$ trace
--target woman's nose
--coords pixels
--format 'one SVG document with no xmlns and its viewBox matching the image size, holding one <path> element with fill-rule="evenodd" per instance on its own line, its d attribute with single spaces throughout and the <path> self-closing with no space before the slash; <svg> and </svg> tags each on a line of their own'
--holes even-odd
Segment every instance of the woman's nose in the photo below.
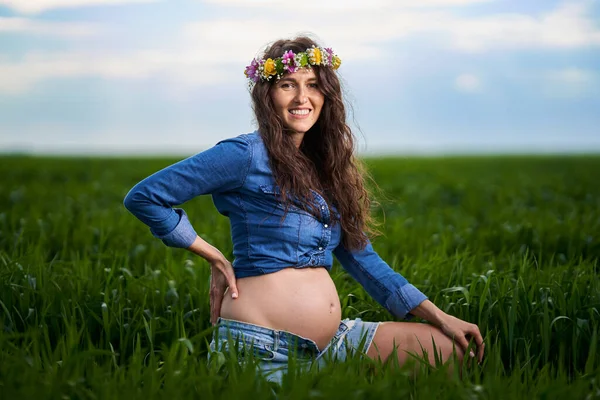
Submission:
<svg viewBox="0 0 600 400">
<path fill-rule="evenodd" d="M 306 92 L 304 88 L 299 88 L 296 94 L 295 100 L 300 104 L 303 104 L 307 102 L 307 97 Z"/>
</svg>

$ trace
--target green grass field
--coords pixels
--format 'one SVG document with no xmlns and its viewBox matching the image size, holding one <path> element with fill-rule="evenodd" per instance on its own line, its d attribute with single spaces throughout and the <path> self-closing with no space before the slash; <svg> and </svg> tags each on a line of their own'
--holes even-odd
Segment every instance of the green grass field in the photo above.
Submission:
<svg viewBox="0 0 600 400">
<path fill-rule="evenodd" d="M 368 160 L 369 170 L 387 198 L 375 212 L 383 234 L 372 242 L 380 255 L 445 311 L 479 325 L 486 342 L 486 357 L 482 365 L 464 366 L 462 373 L 422 366 L 416 376 L 410 368 L 353 359 L 313 373 L 296 374 L 294 368 L 281 387 L 272 388 L 249 367 L 241 367 L 227 354 L 205 361 L 211 333 L 208 303 L 208 263 L 186 251 L 167 248 L 121 205 L 123 197 L 137 181 L 175 160 L 0 157 L 0 399 L 242 398 L 378 398 L 551 399 L 600 399 L 600 286 L 598 260 L 600 256 L 600 156 L 556 157 L 417 158 Z M 198 233 L 228 256 L 232 255 L 228 220 L 217 213 L 209 196 L 191 200 L 185 207 Z M 346 317 L 382 321 L 392 317 L 376 303 L 336 264 L 332 272 Z"/>
</svg>

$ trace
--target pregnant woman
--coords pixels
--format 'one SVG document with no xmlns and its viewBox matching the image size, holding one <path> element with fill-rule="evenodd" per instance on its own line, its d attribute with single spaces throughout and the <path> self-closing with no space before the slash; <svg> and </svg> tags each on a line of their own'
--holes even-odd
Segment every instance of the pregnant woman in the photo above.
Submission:
<svg viewBox="0 0 600 400">
<path fill-rule="evenodd" d="M 125 206 L 151 229 L 152 234 L 169 246 L 186 249 L 206 259 L 211 267 L 211 321 L 217 325 L 211 348 L 218 349 L 231 337 L 247 350 L 249 346 L 259 358 L 259 368 L 270 381 L 280 381 L 292 353 L 307 366 L 324 362 L 326 353 L 342 361 L 350 351 L 385 360 L 396 350 L 401 365 L 411 352 L 419 354 L 426 350 L 431 364 L 435 360 L 434 345 L 444 362 L 452 357 L 454 347 L 461 360 L 472 338 L 477 349 L 469 354 L 481 361 L 484 350 L 483 340 L 477 326 L 444 313 L 378 255 L 369 241 L 372 222 L 369 212 L 370 202 L 359 160 L 355 159 L 353 134 L 346 122 L 346 113 L 337 72 L 342 60 L 330 49 L 321 47 L 307 36 L 289 40 L 278 40 L 246 68 L 258 130 L 219 142 L 213 147 L 151 175 L 132 188 L 125 198 Z M 342 320 L 339 297 L 329 273 L 334 256 L 354 279 L 380 304 L 399 320 L 415 316 L 428 320 L 430 324 L 406 322 L 367 322 L 360 319 Z M 234 259 L 232 263 L 216 248 L 197 235 L 184 210 L 174 207 L 202 194 L 211 194 L 218 211 L 230 219 Z"/>
</svg>

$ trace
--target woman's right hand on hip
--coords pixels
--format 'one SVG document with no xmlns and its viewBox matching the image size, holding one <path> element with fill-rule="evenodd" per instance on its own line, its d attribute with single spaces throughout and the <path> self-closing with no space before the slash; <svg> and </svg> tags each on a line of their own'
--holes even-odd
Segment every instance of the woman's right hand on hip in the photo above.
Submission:
<svg viewBox="0 0 600 400">
<path fill-rule="evenodd" d="M 228 287 L 232 298 L 234 299 L 238 298 L 238 290 L 236 284 L 236 280 L 232 264 L 226 259 L 211 262 L 211 271 L 210 290 L 209 294 L 210 300 L 210 317 L 212 325 L 216 324 L 217 320 L 220 315 L 220 310 L 225 293 Z"/>
</svg>

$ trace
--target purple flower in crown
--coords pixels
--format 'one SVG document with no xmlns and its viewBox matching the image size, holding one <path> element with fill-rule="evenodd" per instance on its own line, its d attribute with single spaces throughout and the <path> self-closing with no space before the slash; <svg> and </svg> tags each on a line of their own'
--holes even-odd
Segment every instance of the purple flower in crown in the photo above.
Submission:
<svg viewBox="0 0 600 400">
<path fill-rule="evenodd" d="M 295 57 L 295 53 L 294 55 L 293 51 L 289 50 L 289 51 L 285 52 L 281 58 L 282 65 L 283 63 L 284 65 L 284 70 L 289 72 L 292 73 L 296 72 L 298 70 L 298 66 L 296 64 Z"/>
<path fill-rule="evenodd" d="M 259 62 L 257 59 L 253 59 L 250 65 L 247 66 L 244 72 L 246 76 L 254 82 L 256 83 L 258 82 L 260 78 L 259 67 Z"/>
<path fill-rule="evenodd" d="M 324 49 L 326 54 L 324 58 L 326 61 L 325 65 L 330 66 L 332 65 L 332 61 L 334 53 L 332 49 L 333 48 L 326 48 Z"/>
</svg>

